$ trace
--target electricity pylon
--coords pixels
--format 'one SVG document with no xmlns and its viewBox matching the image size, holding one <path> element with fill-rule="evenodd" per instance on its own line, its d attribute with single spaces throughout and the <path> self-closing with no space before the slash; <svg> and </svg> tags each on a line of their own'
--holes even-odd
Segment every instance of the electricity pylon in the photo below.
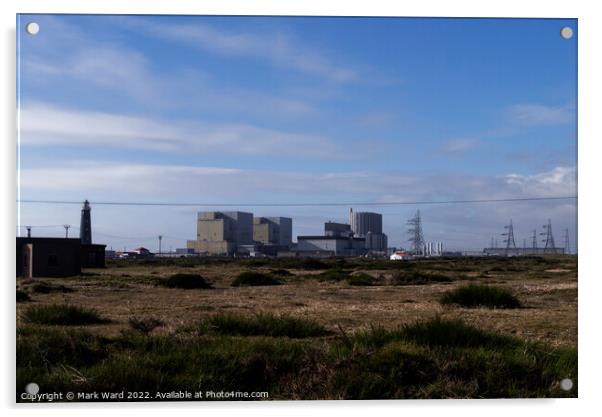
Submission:
<svg viewBox="0 0 602 417">
<path fill-rule="evenodd" d="M 421 218 L 419 209 L 415 215 L 415 216 L 407 221 L 408 229 L 408 233 L 411 237 L 407 240 L 412 244 L 414 254 L 423 254 L 424 246 L 424 239 L 422 231 Z"/>
<path fill-rule="evenodd" d="M 510 219 L 510 221 L 509 225 L 503 227 L 507 230 L 506 232 L 501 235 L 506 237 L 505 238 L 504 243 L 506 243 L 505 254 L 507 257 L 511 249 L 514 248 L 516 251 L 516 246 L 514 238 L 513 227 L 512 219 Z"/>
<path fill-rule="evenodd" d="M 543 227 L 545 231 L 539 235 L 544 235 L 547 237 L 541 241 L 545 242 L 544 251 L 544 253 L 556 253 L 556 249 L 553 236 L 552 229 L 551 221 L 552 220 L 548 219 L 548 223 L 547 225 L 543 225 Z"/>
</svg>

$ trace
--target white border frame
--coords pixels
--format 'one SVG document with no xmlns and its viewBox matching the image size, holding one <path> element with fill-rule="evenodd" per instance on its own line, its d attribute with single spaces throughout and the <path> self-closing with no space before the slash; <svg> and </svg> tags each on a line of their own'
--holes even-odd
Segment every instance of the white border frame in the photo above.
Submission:
<svg viewBox="0 0 602 417">
<path fill-rule="evenodd" d="M 601 137 L 600 120 L 595 104 L 600 91 L 602 23 L 593 1 L 524 1 L 426 0 L 405 3 L 381 0 L 323 0 L 316 2 L 289 0 L 233 0 L 209 1 L 164 0 L 155 4 L 117 0 L 95 0 L 81 1 L 5 0 L 1 3 L 3 38 L 2 90 L 3 162 L 3 237 L 0 249 L 4 274 L 4 344 L 0 382 L 2 405 L 11 415 L 17 412 L 35 415 L 54 416 L 81 415 L 83 410 L 91 416 L 117 412 L 129 413 L 139 411 L 149 416 L 161 416 L 171 409 L 179 415 L 218 414 L 242 414 L 246 416 L 328 414 L 335 412 L 364 415 L 373 409 L 380 414 L 395 415 L 403 414 L 454 415 L 504 416 L 519 411 L 550 415 L 588 415 L 600 410 L 596 403 L 600 381 L 600 300 L 602 276 L 596 260 L 600 219 L 596 214 L 601 212 L 598 183 L 600 146 L 597 142 Z M 545 400 L 516 400 L 382 401 L 238 403 L 104 404 L 61 404 L 30 406 L 14 406 L 15 305 L 12 275 L 14 271 L 14 240 L 16 216 L 16 170 L 15 31 L 16 13 L 175 14 L 370 16 L 521 17 L 578 18 L 579 60 L 579 134 L 578 161 L 580 201 L 578 206 L 579 232 L 579 399 Z"/>
</svg>

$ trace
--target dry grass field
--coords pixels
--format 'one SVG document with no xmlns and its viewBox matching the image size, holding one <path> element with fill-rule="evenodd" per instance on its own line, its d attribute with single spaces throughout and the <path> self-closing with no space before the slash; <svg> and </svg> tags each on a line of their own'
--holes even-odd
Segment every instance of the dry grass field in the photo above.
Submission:
<svg viewBox="0 0 602 417">
<path fill-rule="evenodd" d="M 573 256 L 544 257 L 426 259 L 411 261 L 374 261 L 363 259 L 339 259 L 306 262 L 302 260 L 264 260 L 184 259 L 110 262 L 105 269 L 86 270 L 82 276 L 58 279 L 44 278 L 29 280 L 17 279 L 17 289 L 29 295 L 29 300 L 17 303 L 18 342 L 25 342 L 36 333 L 33 329 L 60 329 L 70 333 L 81 329 L 93 337 L 118 339 L 132 334 L 135 320 L 152 320 L 156 322 L 143 336 L 150 338 L 199 337 L 191 336 L 199 322 L 218 316 L 252 317 L 260 313 L 305 319 L 322 327 L 327 335 L 312 340 L 318 344 L 335 343 L 379 329 L 387 332 L 431 320 L 454 322 L 457 318 L 472 328 L 491 334 L 497 334 L 549 349 L 572 349 L 576 359 L 577 333 L 577 259 Z M 469 284 L 480 284 L 508 290 L 520 301 L 521 308 L 462 307 L 456 304 L 443 304 L 439 301 L 444 293 Z M 27 310 L 40 305 L 72 305 L 94 310 L 108 322 L 77 326 L 37 325 L 26 320 Z M 439 382 L 417 383 L 418 391 L 392 390 L 386 398 L 495 397 L 512 395 L 513 389 L 484 392 L 478 387 L 469 388 L 463 383 L 446 380 L 447 389 Z M 371 398 L 380 396 L 365 391 L 333 389 L 323 395 L 293 388 L 272 398 Z M 201 275 L 212 288 L 206 289 L 169 288 L 160 284 L 175 274 Z M 233 282 L 242 272 L 259 272 L 280 281 L 280 285 L 232 286 Z M 565 396 L 554 383 L 532 390 L 517 390 L 515 396 Z M 34 366 L 32 360 L 21 363 L 23 375 L 35 375 L 42 368 Z M 294 372 L 288 372 L 286 376 L 278 375 L 278 385 L 294 377 Z M 426 277 L 426 281 L 415 281 L 416 276 Z M 47 364 L 44 372 L 52 375 Z"/>
</svg>

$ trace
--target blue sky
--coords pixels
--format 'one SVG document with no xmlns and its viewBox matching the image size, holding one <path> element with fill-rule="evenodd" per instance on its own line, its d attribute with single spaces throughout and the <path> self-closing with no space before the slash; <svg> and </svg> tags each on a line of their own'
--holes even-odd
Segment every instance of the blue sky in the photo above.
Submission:
<svg viewBox="0 0 602 417">
<path fill-rule="evenodd" d="M 119 248 L 143 245 L 155 249 L 157 234 L 167 235 L 167 247 L 181 247 L 195 235 L 195 208 L 118 207 L 94 205 L 94 201 L 195 202 L 218 203 L 376 202 L 561 196 L 576 195 L 576 86 L 577 20 L 566 19 L 469 19 L 133 16 L 25 15 L 18 16 L 21 199 L 92 200 L 94 240 Z M 353 207 L 383 213 L 386 232 L 394 246 L 406 246 L 405 222 L 417 208 L 423 211 L 426 240 L 444 240 L 446 247 L 477 249 L 489 243 L 512 217 L 516 227 L 517 245 L 551 217 L 558 242 L 568 227 L 572 244 L 576 241 L 576 206 L 572 200 L 471 205 Z M 339 207 L 302 208 L 239 207 L 260 215 L 285 215 L 294 217 L 294 235 L 321 233 L 324 220 L 346 220 L 347 209 Z M 79 207 L 21 204 L 20 224 L 47 226 L 78 223 Z M 40 23 L 40 34 L 31 37 L 23 29 L 29 20 Z M 56 235 L 63 233 L 61 227 L 39 227 L 33 234 Z M 572 26 L 575 36 L 569 41 L 558 35 L 562 26 Z"/>
</svg>

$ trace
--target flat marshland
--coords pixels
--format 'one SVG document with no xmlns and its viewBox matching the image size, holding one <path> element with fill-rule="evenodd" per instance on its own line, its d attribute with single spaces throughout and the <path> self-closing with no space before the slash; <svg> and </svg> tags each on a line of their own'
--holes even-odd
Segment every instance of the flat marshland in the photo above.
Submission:
<svg viewBox="0 0 602 417">
<path fill-rule="evenodd" d="M 88 269 L 79 277 L 17 279 L 17 396 L 29 381 L 39 383 L 41 392 L 56 391 L 93 392 L 138 391 L 146 394 L 137 400 L 157 400 L 157 392 L 185 391 L 268 392 L 268 399 L 316 399 L 577 397 L 577 258 L 573 256 L 496 258 L 435 258 L 400 261 L 357 259 L 247 259 L 195 258 L 110 261 L 105 269 Z M 568 377 L 575 383 L 570 391 L 562 391 L 559 382 Z"/>
</svg>

